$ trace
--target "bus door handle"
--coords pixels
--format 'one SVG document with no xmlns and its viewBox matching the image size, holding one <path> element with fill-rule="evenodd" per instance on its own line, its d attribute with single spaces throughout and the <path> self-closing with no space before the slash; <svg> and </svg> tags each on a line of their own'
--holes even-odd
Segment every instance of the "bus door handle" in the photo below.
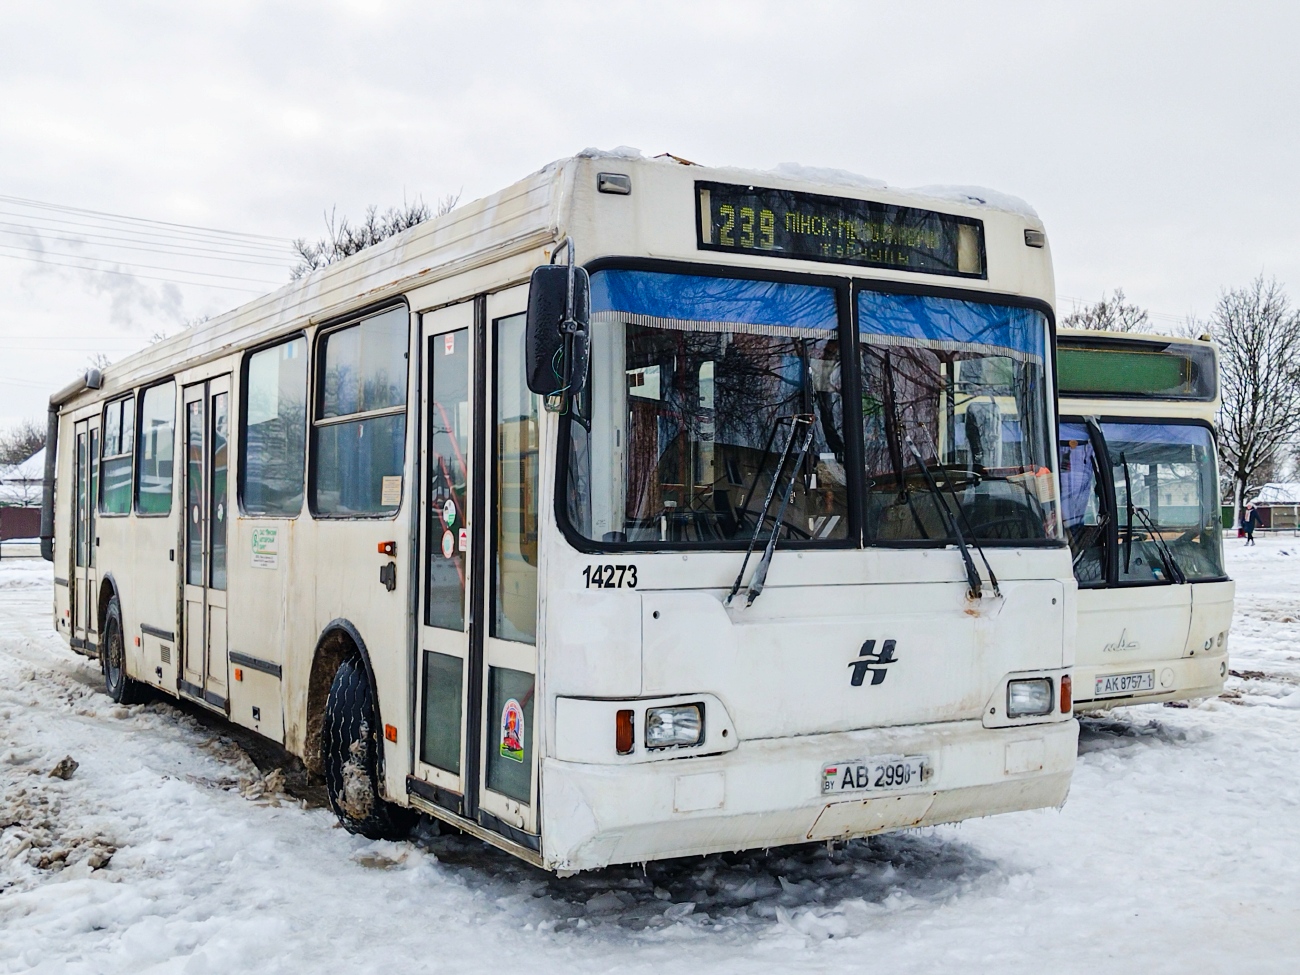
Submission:
<svg viewBox="0 0 1300 975">
<path fill-rule="evenodd" d="M 396 571 L 396 562 L 390 561 L 380 567 L 379 574 L 379 582 L 390 592 L 395 590 L 397 584 Z"/>
</svg>

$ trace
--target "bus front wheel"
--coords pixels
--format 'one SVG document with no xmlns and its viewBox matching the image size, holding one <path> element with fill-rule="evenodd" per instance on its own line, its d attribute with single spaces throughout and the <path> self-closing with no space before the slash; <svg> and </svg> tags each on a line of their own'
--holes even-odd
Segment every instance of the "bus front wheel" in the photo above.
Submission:
<svg viewBox="0 0 1300 975">
<path fill-rule="evenodd" d="M 406 835 L 414 823 L 415 813 L 382 800 L 379 789 L 379 756 L 380 742 L 374 704 L 363 663 L 356 657 L 350 657 L 341 664 L 332 681 L 326 704 L 322 733 L 322 753 L 327 791 L 331 806 L 340 822 L 348 831 L 373 839 L 399 839 Z"/>
<path fill-rule="evenodd" d="M 126 674 L 125 645 L 120 604 L 115 594 L 110 598 L 101 635 L 100 654 L 106 692 L 113 701 L 125 705 L 139 703 L 145 699 L 145 687 Z"/>
</svg>

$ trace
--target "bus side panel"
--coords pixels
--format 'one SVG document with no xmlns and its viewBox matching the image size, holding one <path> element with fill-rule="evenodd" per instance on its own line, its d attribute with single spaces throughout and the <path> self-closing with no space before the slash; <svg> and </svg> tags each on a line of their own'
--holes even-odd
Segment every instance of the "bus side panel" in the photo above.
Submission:
<svg viewBox="0 0 1300 975">
<path fill-rule="evenodd" d="M 383 727 L 373 730 L 384 748 L 385 788 L 389 798 L 405 803 L 405 777 L 409 771 L 410 725 L 408 698 L 409 677 L 407 616 L 410 581 L 405 559 L 378 555 L 379 543 L 396 540 L 401 554 L 410 535 L 405 514 L 394 520 L 326 521 L 316 522 L 314 561 L 303 561 L 302 566 L 314 566 L 313 578 L 303 579 L 304 585 L 314 583 L 316 634 L 320 634 L 333 619 L 348 620 L 364 643 L 374 677 L 379 723 L 395 727 L 397 741 L 386 740 Z M 305 705 L 311 663 L 295 668 L 295 680 L 303 683 L 285 688 L 292 701 Z M 390 562 L 395 563 L 396 585 L 390 592 L 379 574 Z M 305 709 L 294 716 L 301 736 L 305 733 Z M 412 504 L 407 491 L 406 508 Z"/>
<path fill-rule="evenodd" d="M 177 641 L 181 640 L 181 626 L 178 618 L 179 568 L 182 555 L 178 541 L 180 520 L 185 508 L 184 498 L 179 495 L 179 468 L 174 458 L 185 457 L 180 447 L 174 447 L 172 507 L 168 515 L 144 517 L 134 513 L 129 518 L 101 519 L 101 526 L 111 522 L 131 537 L 124 538 L 120 550 L 115 547 L 112 553 L 113 571 L 121 602 L 127 658 L 127 671 L 130 676 L 175 695 L 177 689 L 176 672 L 180 652 Z M 172 634 L 170 643 L 161 638 L 147 643 L 141 628 L 145 627 Z M 135 646 L 135 637 L 141 637 L 141 646 Z"/>
<path fill-rule="evenodd" d="M 305 514 L 296 519 L 238 517 L 232 521 L 228 550 L 228 644 L 232 659 L 229 693 L 231 719 L 283 744 L 287 706 L 283 698 L 283 674 L 309 660 L 315 636 L 303 632 L 295 645 L 287 639 L 287 621 L 292 612 L 305 622 L 313 618 L 310 588 L 303 599 L 301 579 L 295 592 L 291 582 L 301 564 L 295 560 L 296 538 Z M 239 662 L 242 657 L 254 658 L 259 664 L 251 666 Z M 279 667 L 280 677 L 272 672 Z"/>
</svg>

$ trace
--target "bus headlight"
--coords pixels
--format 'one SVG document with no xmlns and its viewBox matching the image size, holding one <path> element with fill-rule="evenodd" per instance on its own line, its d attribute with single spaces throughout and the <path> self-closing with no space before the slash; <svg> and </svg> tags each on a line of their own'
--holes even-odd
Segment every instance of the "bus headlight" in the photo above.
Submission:
<svg viewBox="0 0 1300 975">
<path fill-rule="evenodd" d="M 1012 718 L 1047 715 L 1052 710 L 1052 684 L 1049 678 L 1038 678 L 1025 680 L 1011 680 L 1007 686 L 1007 715 Z"/>
<path fill-rule="evenodd" d="M 703 739 L 703 703 L 649 708 L 646 713 L 645 746 L 650 749 L 678 746 L 689 746 L 699 744 Z"/>
</svg>

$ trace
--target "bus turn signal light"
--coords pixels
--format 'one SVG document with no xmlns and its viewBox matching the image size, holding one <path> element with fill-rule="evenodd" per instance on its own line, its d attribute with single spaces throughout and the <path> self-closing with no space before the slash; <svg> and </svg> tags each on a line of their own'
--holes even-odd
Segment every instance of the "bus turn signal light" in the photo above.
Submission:
<svg viewBox="0 0 1300 975">
<path fill-rule="evenodd" d="M 384 730 L 386 740 L 395 743 L 398 737 L 397 728 L 391 724 L 385 724 Z"/>
<path fill-rule="evenodd" d="M 234 670 L 234 675 L 235 681 L 239 682 L 243 682 L 243 669 L 237 666 Z"/>
<path fill-rule="evenodd" d="M 379 554 L 391 557 L 396 555 L 396 541 L 385 541 L 378 543 L 377 549 Z"/>
<path fill-rule="evenodd" d="M 1060 707 L 1061 713 L 1066 714 L 1070 713 L 1072 706 L 1072 679 L 1070 675 L 1061 676 L 1059 693 Z"/>
<path fill-rule="evenodd" d="M 634 711 L 629 709 L 617 710 L 616 717 L 616 750 L 618 754 L 623 755 L 630 754 L 633 750 L 635 741 L 634 730 Z"/>
</svg>

